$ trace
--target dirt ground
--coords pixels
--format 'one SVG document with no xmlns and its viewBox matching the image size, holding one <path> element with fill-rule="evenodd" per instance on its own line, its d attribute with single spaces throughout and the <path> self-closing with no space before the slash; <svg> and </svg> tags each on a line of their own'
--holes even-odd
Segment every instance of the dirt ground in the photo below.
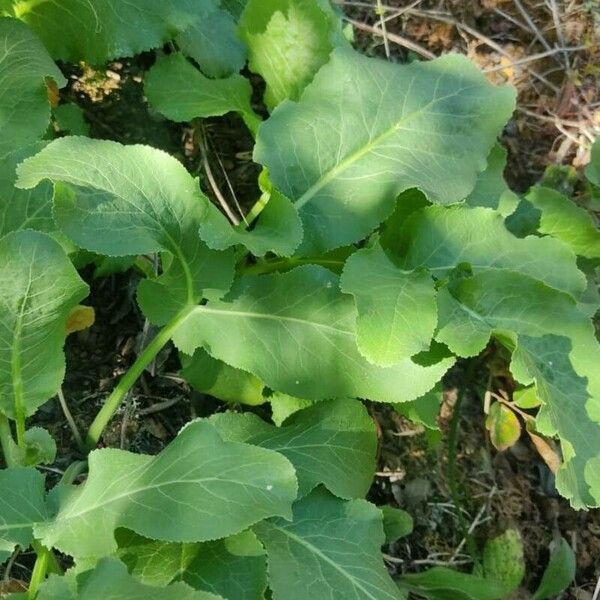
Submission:
<svg viewBox="0 0 600 600">
<path fill-rule="evenodd" d="M 588 160 L 590 143 L 600 130 L 600 4 L 593 1 L 495 0 L 383 1 L 371 1 L 339 1 L 340 6 L 355 25 L 356 45 L 365 52 L 399 62 L 413 59 L 415 54 L 436 55 L 454 50 L 470 56 L 485 70 L 492 81 L 513 83 L 519 91 L 518 109 L 501 139 L 509 151 L 508 182 L 520 192 L 539 179 L 549 163 L 576 171 Z M 510 526 L 518 528 L 525 542 L 527 573 L 523 589 L 535 589 L 548 558 L 548 543 L 560 532 L 576 551 L 578 568 L 576 582 L 562 598 L 591 600 L 600 572 L 600 511 L 574 512 L 556 493 L 551 472 L 525 439 L 504 453 L 492 449 L 486 434 L 480 389 L 485 390 L 488 373 L 482 370 L 461 411 L 458 463 L 463 513 L 479 544 Z M 368 405 L 381 430 L 378 475 L 369 495 L 374 502 L 403 507 L 415 517 L 414 534 L 386 548 L 386 559 L 393 574 L 418 570 L 437 564 L 469 569 L 472 565 L 463 545 L 456 510 L 448 490 L 446 438 L 435 444 L 419 428 L 387 407 Z M 122 372 L 132 363 L 144 339 L 144 321 L 135 303 L 136 276 L 130 272 L 97 279 L 89 266 L 84 273 L 93 290 L 91 301 L 98 311 L 92 329 L 70 336 L 67 347 L 68 373 L 64 391 L 77 423 L 85 428 Z M 86 66 L 63 66 L 71 84 L 61 95 L 82 107 L 92 136 L 160 147 L 180 158 L 190 170 L 204 176 L 205 165 L 193 132 L 148 111 L 143 95 L 143 74 L 154 61 L 154 52 L 111 64 L 107 70 L 94 70 Z M 195 393 L 177 376 L 178 361 L 175 350 L 167 349 L 144 375 L 104 438 L 104 444 L 149 453 L 158 452 L 190 418 L 225 409 L 219 402 Z M 252 140 L 236 117 L 211 118 L 203 126 L 209 163 L 222 190 L 230 179 L 242 208 L 251 205 L 257 197 L 256 181 L 257 167 L 251 161 Z M 78 455 L 57 403 L 50 402 L 39 414 L 39 420 L 58 440 L 60 461 L 49 472 L 51 477 Z M 460 364 L 448 377 L 439 424 L 446 433 L 464 368 Z M 22 567 L 27 568 L 27 557 L 21 557 Z"/>
</svg>

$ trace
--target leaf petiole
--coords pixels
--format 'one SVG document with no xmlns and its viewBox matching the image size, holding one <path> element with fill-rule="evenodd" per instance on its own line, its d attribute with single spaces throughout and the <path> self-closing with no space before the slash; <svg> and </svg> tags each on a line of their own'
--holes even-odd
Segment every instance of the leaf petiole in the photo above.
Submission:
<svg viewBox="0 0 600 600">
<path fill-rule="evenodd" d="M 0 444 L 6 465 L 9 468 L 16 466 L 13 459 L 11 449 L 15 444 L 11 431 L 9 421 L 7 417 L 4 414 L 0 413 Z"/>
<path fill-rule="evenodd" d="M 189 305 L 163 327 L 142 352 L 134 363 L 121 379 L 106 401 L 104 405 L 96 416 L 89 429 L 85 441 L 86 450 L 90 451 L 95 448 L 103 432 L 127 394 L 148 365 L 169 341 L 175 331 L 186 318 L 195 305 Z"/>
</svg>

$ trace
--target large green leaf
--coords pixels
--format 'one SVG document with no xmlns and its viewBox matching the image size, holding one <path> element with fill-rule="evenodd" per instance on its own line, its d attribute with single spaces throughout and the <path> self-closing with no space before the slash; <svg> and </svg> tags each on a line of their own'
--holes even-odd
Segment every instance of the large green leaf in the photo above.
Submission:
<svg viewBox="0 0 600 600">
<path fill-rule="evenodd" d="M 273 389 L 298 397 L 310 399 L 364 397 L 377 401 L 392 402 L 407 401 L 424 394 L 436 383 L 452 364 L 451 358 L 430 366 L 421 366 L 409 359 L 387 368 L 373 366 L 357 351 L 355 330 L 356 314 L 352 298 L 338 291 L 339 277 L 322 267 L 307 264 L 286 273 L 239 278 L 226 299 L 196 307 L 174 334 L 174 342 L 184 352 L 190 354 L 201 345 L 213 356 L 237 368 L 253 373 Z"/>
<path fill-rule="evenodd" d="M 565 539 L 561 537 L 552 544 L 550 559 L 542 577 L 539 587 L 532 596 L 532 600 L 545 600 L 561 594 L 571 583 L 575 578 L 577 571 L 577 559 L 573 550 Z"/>
<path fill-rule="evenodd" d="M 9 557 L 17 544 L 25 550 L 33 540 L 33 525 L 46 519 L 45 491 L 44 478 L 38 471 L 32 468 L 14 468 L 6 470 L 0 470 L 0 564 Z"/>
<path fill-rule="evenodd" d="M 575 254 L 558 241 L 551 238 L 528 237 L 523 239 L 517 238 L 506 229 L 502 218 L 497 212 L 484 208 L 474 208 L 458 206 L 449 208 L 433 206 L 415 212 L 410 216 L 398 234 L 399 264 L 402 268 L 409 269 L 427 268 L 435 277 L 444 278 L 457 266 L 463 263 L 468 264 L 473 273 L 497 273 L 501 270 L 508 270 L 528 275 L 558 289 L 579 297 L 586 287 L 585 275 L 577 269 Z"/>
<path fill-rule="evenodd" d="M 514 91 L 508 87 L 497 88 L 489 84 L 475 66 L 462 56 L 450 55 L 425 63 L 417 62 L 402 66 L 363 56 L 346 49 L 335 49 L 327 65 L 321 68 L 298 102 L 287 102 L 278 107 L 259 129 L 254 159 L 267 167 L 274 184 L 295 203 L 304 224 L 305 237 L 301 253 L 319 252 L 356 241 L 364 237 L 392 212 L 396 198 L 404 190 L 414 187 L 421 189 L 432 202 L 446 204 L 461 200 L 471 192 L 497 135 L 514 108 Z"/>
<path fill-rule="evenodd" d="M 79 0 L 27 1 L 13 0 L 15 14 L 27 23 L 39 37 L 54 58 L 72 62 L 85 61 L 94 64 L 101 64 L 111 59 L 131 56 L 163 45 L 176 35 L 196 23 L 202 13 L 200 3 L 195 0 L 131 0 L 124 2 L 117 0 Z"/>
<path fill-rule="evenodd" d="M 263 600 L 266 583 L 266 566 L 265 551 L 252 532 L 248 530 L 231 537 L 211 542 L 179 544 L 148 539 L 131 532 L 122 530 L 116 534 L 119 545 L 118 555 L 136 578 L 148 585 L 164 586 L 175 580 L 183 580 L 195 589 L 202 590 L 218 594 L 227 600 Z"/>
<path fill-rule="evenodd" d="M 363 405 L 355 400 L 344 399 L 317 403 L 292 415 L 281 427 L 270 425 L 251 413 L 219 413 L 209 419 L 225 440 L 238 441 L 260 446 L 279 452 L 288 458 L 296 470 L 299 486 L 299 495 L 304 496 L 322 482 L 333 494 L 343 498 L 363 497 L 368 491 L 374 475 L 377 446 L 377 438 L 374 424 Z"/>
<path fill-rule="evenodd" d="M 205 2 L 202 7 L 205 11 L 197 22 L 177 37 L 176 42 L 183 53 L 191 57 L 197 62 L 204 73 L 211 77 L 226 77 L 239 71 L 244 65 L 246 61 L 247 51 L 245 46 L 237 36 L 236 24 L 231 14 L 227 10 L 219 8 L 216 3 Z"/>
<path fill-rule="evenodd" d="M 597 442 L 600 438 L 600 377 L 598 373 L 598 352 L 594 353 L 596 369 L 585 378 L 576 373 L 569 359 L 571 344 L 567 338 L 550 335 L 538 338 L 520 336 L 511 365 L 511 371 L 518 381 L 525 384 L 535 382 L 537 395 L 543 404 L 536 418 L 536 429 L 545 435 L 552 436 L 556 435 L 560 438 L 564 463 L 556 473 L 556 485 L 561 494 L 569 499 L 574 508 L 600 507 L 600 449 Z"/>
<path fill-rule="evenodd" d="M 0 159 L 0 238 L 9 232 L 24 229 L 32 229 L 40 231 L 50 232 L 56 229 L 52 217 L 52 185 L 48 182 L 44 182 L 32 190 L 18 190 L 14 185 L 16 178 L 16 166 L 29 156 L 42 148 L 42 144 L 34 144 L 11 153 Z"/>
<path fill-rule="evenodd" d="M 337 14 L 332 10 L 329 0 L 249 0 L 239 22 L 239 31 L 242 39 L 248 47 L 250 69 L 261 75 L 266 82 L 265 101 L 268 107 L 272 109 L 285 99 L 297 100 L 306 86 L 321 66 L 326 63 L 334 46 L 343 43 L 340 20 Z"/>
<path fill-rule="evenodd" d="M 53 216 L 63 232 L 79 246 L 90 251 L 109 256 L 125 256 L 157 252 L 167 252 L 170 259 L 163 262 L 164 272 L 157 280 L 143 280 L 138 289 L 138 299 L 146 315 L 157 324 L 164 324 L 185 307 L 194 305 L 203 297 L 219 297 L 229 288 L 233 275 L 233 256 L 231 252 L 217 252 L 209 249 L 200 241 L 197 231 L 203 215 L 203 197 L 197 183 L 178 161 L 164 152 L 145 146 L 124 146 L 114 142 L 77 137 L 55 140 L 37 155 L 20 164 L 18 186 L 30 189 L 46 178 L 58 183 Z"/>
<path fill-rule="evenodd" d="M 600 138 L 597 138 L 594 144 L 592 145 L 590 162 L 586 168 L 585 171 L 586 176 L 591 183 L 599 187 L 600 187 Z"/>
<path fill-rule="evenodd" d="M 68 576 L 61 578 L 53 574 L 42 586 L 36 598 L 40 600 L 171 600 L 175 598 L 179 600 L 223 600 L 222 597 L 210 593 L 194 590 L 184 583 L 178 582 L 162 588 L 144 584 L 133 577 L 129 574 L 125 565 L 117 559 L 111 557 L 102 559 L 95 569 L 78 574 L 75 578 Z"/>
<path fill-rule="evenodd" d="M 361 600 L 397 600 L 402 597 L 383 564 L 380 547 L 385 541 L 381 512 L 374 506 L 364 500 L 341 501 L 320 488 L 294 505 L 294 518 L 292 522 L 274 519 L 259 523 L 254 529 L 266 548 L 268 557 L 270 582 L 274 600 L 304 600 L 308 597 L 324 600 L 352 599 Z"/>
<path fill-rule="evenodd" d="M 62 349 L 66 335 L 66 322 L 71 309 L 87 296 L 88 288 L 79 276 L 59 244 L 44 233 L 25 230 L 10 233 L 0 240 L 0 411 L 13 418 L 18 415 L 25 416 L 33 414 L 37 408 L 55 394 L 62 383 L 65 369 L 65 359 Z"/>
<path fill-rule="evenodd" d="M 213 426 L 206 422 L 196 421 L 185 428 L 156 458 L 113 449 L 93 451 L 89 457 L 89 476 L 85 485 L 79 487 L 59 488 L 54 498 L 57 513 L 51 520 L 36 527 L 36 534 L 47 547 L 52 546 L 76 557 L 108 555 L 117 549 L 113 531 L 118 527 L 124 527 L 149 538 L 177 542 L 206 541 L 234 534 L 269 516 L 276 515 L 289 519 L 291 503 L 298 492 L 293 466 L 276 452 L 239 443 L 223 441 Z"/>
<path fill-rule="evenodd" d="M 0 158 L 12 151 L 39 139 L 45 132 L 50 120 L 50 107 L 44 78 L 51 78 L 61 87 L 66 84 L 66 80 L 41 43 L 25 24 L 13 18 L 0 18 Z"/>
<path fill-rule="evenodd" d="M 199 117 L 219 116 L 231 112 L 238 112 L 247 122 L 252 131 L 256 130 L 259 120 L 252 110 L 250 102 L 252 91 L 250 81 L 238 74 L 234 74 L 224 79 L 208 79 L 181 54 L 177 53 L 161 58 L 146 75 L 144 90 L 151 107 L 166 117 L 177 122 L 186 122 Z"/>
<path fill-rule="evenodd" d="M 537 186 L 528 191 L 527 199 L 531 204 L 541 211 L 539 232 L 557 238 L 571 248 L 573 252 L 581 256 L 592 259 L 600 259 L 600 232 L 590 213 L 579 207 L 571 200 L 553 189 Z"/>
<path fill-rule="evenodd" d="M 505 217 L 513 213 L 517 206 L 519 198 L 515 193 L 511 191 L 506 182 L 503 174 L 506 166 L 507 154 L 507 150 L 497 143 L 493 147 L 488 157 L 487 167 L 478 177 L 475 186 L 473 190 L 466 199 L 466 203 L 472 206 L 479 206 L 491 208 L 497 210 L 501 215 Z"/>
<path fill-rule="evenodd" d="M 393 264 L 379 244 L 360 250 L 348 259 L 340 281 L 342 291 L 354 295 L 358 314 L 357 323 L 358 349 L 367 359 L 378 365 L 389 366 L 401 361 L 417 353 L 428 349 L 437 323 L 436 294 L 432 277 L 426 272 L 409 272 L 401 270 Z"/>
</svg>

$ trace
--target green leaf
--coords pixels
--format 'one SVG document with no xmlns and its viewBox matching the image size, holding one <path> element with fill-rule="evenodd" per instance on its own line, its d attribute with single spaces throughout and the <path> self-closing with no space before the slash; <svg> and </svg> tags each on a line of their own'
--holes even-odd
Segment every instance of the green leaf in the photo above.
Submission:
<svg viewBox="0 0 600 600">
<path fill-rule="evenodd" d="M 278 392 L 274 392 L 268 399 L 271 405 L 272 420 L 275 425 L 280 426 L 284 423 L 286 419 L 298 411 L 311 406 L 314 402 L 310 400 L 303 399 L 291 396 Z"/>
<path fill-rule="evenodd" d="M 398 404 L 393 407 L 395 411 L 409 419 L 415 423 L 419 424 L 430 430 L 439 431 L 438 417 L 443 396 L 442 386 L 438 383 L 434 388 L 421 397 L 409 402 Z"/>
<path fill-rule="evenodd" d="M 251 413 L 219 413 L 209 419 L 225 440 L 242 442 L 267 448 L 283 454 L 295 467 L 299 485 L 299 495 L 304 496 L 322 482 L 333 494 L 346 499 L 364 496 L 368 491 L 374 477 L 377 446 L 377 438 L 374 424 L 363 405 L 356 400 L 342 399 L 343 400 L 319 402 L 294 414 L 280 427 L 270 425 Z"/>
<path fill-rule="evenodd" d="M 587 380 L 575 371 L 569 359 L 571 344 L 566 338 L 547 335 L 538 339 L 520 335 L 511 365 L 511 370 L 515 378 L 524 385 L 535 382 L 537 395 L 543 404 L 536 418 L 536 430 L 547 436 L 558 435 L 561 441 L 563 463 L 556 475 L 556 486 L 560 493 L 569 499 L 573 508 L 600 507 L 600 450 L 596 442 L 600 437 L 600 378 L 598 374 L 598 351 L 592 355 L 592 370 L 585 373 Z"/>
<path fill-rule="evenodd" d="M 147 585 L 137 580 L 128 573 L 125 565 L 117 559 L 111 557 L 101 559 L 95 569 L 77 575 L 75 586 L 64 578 L 60 578 L 55 575 L 42 585 L 36 600 L 170 600 L 174 598 L 178 600 L 224 600 L 219 596 L 194 590 L 182 582 L 175 583 L 164 588 L 160 588 Z"/>
<path fill-rule="evenodd" d="M 249 0 L 221 0 L 221 4 L 235 19 L 239 19 L 248 1 Z"/>
<path fill-rule="evenodd" d="M 340 598 L 350 598 L 358 600 L 396 600 L 402 597 L 383 564 L 380 547 L 384 542 L 381 512 L 374 506 L 364 500 L 343 501 L 332 496 L 322 489 L 318 489 L 294 505 L 294 518 L 292 522 L 275 519 L 261 522 L 253 528 L 267 550 L 269 567 L 270 583 L 274 600 L 306 600 L 307 595 L 320 600 L 336 600 Z"/>
<path fill-rule="evenodd" d="M 494 209 L 504 217 L 508 216 L 514 212 L 519 201 L 519 197 L 515 193 L 511 191 L 506 182 L 503 174 L 506 166 L 507 152 L 501 145 L 497 143 L 493 147 L 488 157 L 488 161 L 486 169 L 478 176 L 475 186 L 473 190 L 466 199 L 466 203 L 471 206 L 480 206 Z"/>
<path fill-rule="evenodd" d="M 495 402 L 491 405 L 489 413 L 486 418 L 486 427 L 489 432 L 491 441 L 493 445 L 497 450 L 502 451 L 508 449 L 516 443 L 520 437 L 521 433 L 521 424 L 518 418 L 510 408 L 499 402 Z"/>
<path fill-rule="evenodd" d="M 566 589 L 574 579 L 576 574 L 576 558 L 573 551 L 565 539 L 561 537 L 558 541 L 554 542 L 552 548 L 549 562 L 545 570 L 538 588 L 534 594 L 531 600 L 543 600 L 554 597 Z"/>
<path fill-rule="evenodd" d="M 14 468 L 0 471 L 0 504 L 2 508 L 0 512 L 0 563 L 7 559 L 17 545 L 25 549 L 30 545 L 34 538 L 32 530 L 34 524 L 45 520 L 47 516 L 46 511 L 44 477 L 33 468 Z"/>
<path fill-rule="evenodd" d="M 182 575 L 182 579 L 194 588 L 209 591 L 218 594 L 227 600 L 263 600 L 267 582 L 267 575 L 265 551 L 253 532 L 246 531 L 238 535 L 218 541 L 205 543 L 200 546 L 200 551 Z"/>
<path fill-rule="evenodd" d="M 124 146 L 114 142 L 77 137 L 55 140 L 35 156 L 20 164 L 18 186 L 24 188 L 32 188 L 45 178 L 61 184 L 56 184 L 54 216 L 62 231 L 79 246 L 90 251 L 109 256 L 126 256 L 156 252 L 164 252 L 171 256 L 163 261 L 163 274 L 155 280 L 143 280 L 138 289 L 138 300 L 145 314 L 156 324 L 164 324 L 183 309 L 196 304 L 203 297 L 219 297 L 229 288 L 233 277 L 234 262 L 232 252 L 216 252 L 209 249 L 199 240 L 197 233 L 203 214 L 203 197 L 197 183 L 177 160 L 163 152 L 146 146 Z"/>
<path fill-rule="evenodd" d="M 202 12 L 195 0 L 130 0 L 124 3 L 119 0 L 97 0 L 82 2 L 63 0 L 24 2 L 13 0 L 16 15 L 26 22 L 41 39 L 53 58 L 75 63 L 83 61 L 95 64 L 102 64 L 111 59 L 132 56 L 146 50 L 162 46 L 176 35 L 197 22 Z"/>
<path fill-rule="evenodd" d="M 202 7 L 205 11 L 200 20 L 178 36 L 175 41 L 182 52 L 196 61 L 204 73 L 210 77 L 221 78 L 240 71 L 246 61 L 247 51 L 245 46 L 237 36 L 236 24 L 230 12 L 209 3 Z"/>
<path fill-rule="evenodd" d="M 28 416 L 55 394 L 62 383 L 65 369 L 65 358 L 62 350 L 66 334 L 66 323 L 70 312 L 88 293 L 88 287 L 80 278 L 60 245 L 46 234 L 29 230 L 10 233 L 0 240 L 0 411 L 14 419 L 17 415 Z"/>
<path fill-rule="evenodd" d="M 435 384 L 453 363 L 451 357 L 431 366 L 419 366 L 409 358 L 388 369 L 372 365 L 357 351 L 355 327 L 356 314 L 351 297 L 342 294 L 338 289 L 339 277 L 322 267 L 307 264 L 286 273 L 239 278 L 225 300 L 212 302 L 194 309 L 173 336 L 176 345 L 188 355 L 201 345 L 214 357 L 240 369 L 253 373 L 272 389 L 294 396 L 314 400 L 330 398 L 364 397 L 376 401 L 397 402 L 410 400 L 423 394 Z"/>
<path fill-rule="evenodd" d="M 432 202 L 446 204 L 465 198 L 472 190 L 498 133 L 514 108 L 514 91 L 506 87 L 496 88 L 463 56 L 450 55 L 425 63 L 417 62 L 402 66 L 363 56 L 345 49 L 335 49 L 327 66 L 321 68 L 298 102 L 287 102 L 281 105 L 259 129 L 254 159 L 267 167 L 274 185 L 295 203 L 303 222 L 305 237 L 300 250 L 302 254 L 318 253 L 362 239 L 392 212 L 397 197 L 402 191 L 415 187 L 421 189 Z M 344 98 L 344 110 L 340 110 L 340 98 Z"/>
<path fill-rule="evenodd" d="M 49 182 L 44 182 L 30 190 L 20 190 L 15 187 L 17 165 L 26 158 L 42 149 L 43 143 L 28 146 L 8 154 L 0 159 L 0 238 L 10 232 L 25 229 L 32 229 L 47 232 L 52 232 L 57 230 L 52 218 L 52 199 L 53 195 L 52 186 Z"/>
<path fill-rule="evenodd" d="M 209 247 L 215 250 L 222 250 L 238 244 L 244 245 L 253 255 L 261 257 L 270 252 L 283 256 L 291 256 L 301 242 L 303 234 L 301 220 L 291 201 L 275 190 L 270 190 L 266 207 L 262 210 L 254 227 L 248 231 L 245 222 L 234 228 L 222 213 L 211 203 L 207 200 L 204 217 L 200 225 L 199 235 Z"/>
<path fill-rule="evenodd" d="M 89 476 L 84 486 L 58 489 L 55 495 L 56 514 L 51 520 L 36 527 L 36 536 L 48 547 L 55 547 L 76 557 L 101 556 L 113 553 L 117 547 L 113 532 L 118 527 L 124 527 L 146 537 L 167 541 L 184 542 L 211 540 L 236 533 L 268 516 L 279 515 L 289 519 L 291 503 L 298 493 L 293 467 L 286 459 L 275 452 L 238 443 L 223 441 L 211 424 L 197 420 L 184 428 L 174 441 L 155 457 L 140 455 L 113 449 L 94 451 L 89 455 Z"/>
<path fill-rule="evenodd" d="M 405 511 L 388 505 L 381 507 L 383 518 L 383 526 L 387 543 L 391 543 L 396 541 L 400 538 L 405 537 L 413 532 L 413 519 L 411 515 Z"/>
<path fill-rule="evenodd" d="M 490 579 L 503 585 L 508 595 L 517 589 L 525 576 L 525 565 L 523 541 L 518 530 L 514 529 L 507 529 L 504 533 L 488 540 L 485 545 L 483 553 L 483 568 L 486 579 Z"/>
<path fill-rule="evenodd" d="M 593 184 L 600 187 L 600 138 L 598 138 L 592 146 L 591 151 L 591 155 L 590 162 L 587 166 L 585 170 L 585 174 L 588 180 Z"/>
<path fill-rule="evenodd" d="M 429 348 L 437 322 L 436 294 L 433 280 L 427 272 L 404 272 L 393 264 L 379 244 L 360 250 L 349 258 L 342 274 L 340 284 L 342 291 L 354 295 L 358 314 L 357 323 L 358 349 L 367 359 L 377 365 L 386 366 L 392 365 Z"/>
<path fill-rule="evenodd" d="M 500 584 L 483 578 L 442 567 L 434 567 L 422 573 L 406 575 L 402 579 L 400 585 L 408 588 L 419 596 L 423 596 L 429 600 L 505 600 L 506 594 L 504 587 Z"/>
<path fill-rule="evenodd" d="M 239 403 L 253 406 L 265 403 L 267 399 L 263 396 L 264 383 L 254 375 L 233 367 L 212 357 L 204 349 L 197 349 L 192 357 L 181 355 L 183 369 L 181 373 L 193 388 L 203 393 L 208 394 L 223 401 L 233 403 Z"/>
<path fill-rule="evenodd" d="M 147 585 L 164 586 L 176 579 L 182 580 L 195 589 L 214 593 L 228 600 L 263 600 L 266 583 L 266 561 L 264 549 L 253 533 L 249 530 L 228 538 L 212 542 L 189 544 L 178 544 L 147 539 L 132 532 L 122 530 L 116 533 L 119 546 L 118 556 L 127 566 L 132 575 Z"/>
<path fill-rule="evenodd" d="M 328 0 L 249 0 L 239 22 L 239 33 L 248 48 L 250 70 L 262 76 L 266 83 L 265 101 L 271 110 L 285 99 L 297 100 L 306 86 L 312 79 L 321 66 L 326 63 L 333 48 L 343 42 L 340 19 L 332 9 Z"/>
<path fill-rule="evenodd" d="M 24 438 L 24 446 L 23 466 L 35 466 L 41 464 L 49 464 L 53 463 L 56 457 L 57 449 L 56 442 L 48 431 L 40 427 L 33 427 L 25 431 Z"/>
<path fill-rule="evenodd" d="M 513 392 L 513 403 L 518 407 L 524 409 L 528 409 L 537 408 L 540 406 L 541 402 L 537 395 L 535 385 L 530 387 L 521 389 Z"/>
<path fill-rule="evenodd" d="M 84 116 L 83 108 L 74 103 L 70 102 L 57 106 L 52 112 L 56 125 L 62 133 L 79 136 L 89 136 L 90 132 L 90 127 Z"/>
<path fill-rule="evenodd" d="M 508 270 L 527 275 L 540 280 L 552 287 L 569 293 L 578 298 L 587 286 L 584 274 L 577 269 L 575 255 L 559 241 L 551 238 L 528 237 L 524 239 L 517 238 L 507 231 L 502 218 L 498 213 L 489 209 L 458 206 L 448 208 L 432 206 L 413 213 L 399 233 L 399 266 L 406 269 L 428 268 L 436 278 L 448 277 L 452 270 L 463 263 L 468 265 L 474 274 L 493 273 L 499 274 L 500 270 Z"/>
<path fill-rule="evenodd" d="M 178 122 L 187 122 L 196 118 L 223 115 L 229 112 L 237 112 L 248 121 L 252 131 L 257 127 L 258 117 L 254 114 L 250 102 L 252 91 L 250 81 L 238 74 L 234 74 L 224 79 L 208 79 L 179 52 L 159 59 L 146 75 L 144 90 L 151 107 L 169 119 Z"/>
<path fill-rule="evenodd" d="M 46 131 L 50 120 L 50 108 L 45 81 L 46 78 L 53 79 L 60 88 L 66 84 L 66 80 L 41 43 L 25 24 L 13 18 L 0 18 L 0 80 L 2 84 L 0 95 L 0 158 L 8 153 L 41 138 Z"/>
<path fill-rule="evenodd" d="M 575 254 L 591 259 L 600 258 L 600 232 L 590 213 L 579 207 L 570 199 L 556 191 L 545 187 L 535 186 L 528 193 L 527 200 L 541 212 L 539 232 L 559 239 L 571 249 Z"/>
</svg>

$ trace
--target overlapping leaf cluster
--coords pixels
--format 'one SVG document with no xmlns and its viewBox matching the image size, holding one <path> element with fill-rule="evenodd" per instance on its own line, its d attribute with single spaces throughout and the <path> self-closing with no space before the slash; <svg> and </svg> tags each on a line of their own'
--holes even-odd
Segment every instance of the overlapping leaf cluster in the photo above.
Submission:
<svg viewBox="0 0 600 600">
<path fill-rule="evenodd" d="M 536 186 L 522 199 L 508 189 L 501 174 L 507 157 L 496 140 L 514 107 L 514 91 L 492 86 L 466 58 L 452 55 L 428 62 L 397 65 L 360 55 L 351 48 L 336 13 L 326 0 L 132 2 L 117 8 L 114 0 L 56 2 L 5 2 L 0 27 L 0 406 L 3 431 L 16 421 L 17 444 L 3 435 L 4 460 L 11 468 L 0 471 L 0 559 L 32 543 L 73 556 L 76 566 L 65 576 L 52 575 L 40 588 L 37 598 L 185 598 L 262 599 L 268 586 L 274 599 L 404 598 L 384 567 L 379 548 L 385 542 L 382 511 L 363 499 L 374 475 L 377 440 L 374 425 L 359 399 L 437 408 L 432 390 L 458 358 L 476 356 L 494 339 L 512 353 L 511 374 L 540 398 L 535 431 L 561 441 L 562 463 L 557 473 L 557 488 L 577 508 L 600 505 L 600 352 L 591 319 L 598 305 L 592 281 L 600 256 L 600 235 L 588 213 L 554 190 Z M 88 292 L 68 257 L 80 249 L 106 257 L 160 256 L 161 270 L 140 282 L 136 298 L 144 314 L 180 352 L 184 375 L 195 388 L 229 402 L 272 403 L 274 426 L 250 413 L 228 412 L 192 422 L 156 457 L 113 449 L 92 451 L 85 484 L 61 483 L 47 494 L 42 475 L 24 461 L 29 440 L 24 421 L 57 392 L 64 375 L 63 347 L 69 313 Z M 43 141 L 51 112 L 46 88 L 67 83 L 52 59 L 97 63 L 159 47 L 169 40 L 174 51 L 160 56 L 144 80 L 149 105 L 170 120 L 185 122 L 237 111 L 255 137 L 254 160 L 262 166 L 260 212 L 255 222 L 232 226 L 179 161 L 157 149 L 79 137 Z M 238 73 L 245 63 L 266 81 L 264 121 L 253 109 L 251 82 Z M 537 214 L 535 229 L 520 236 L 519 213 Z M 600 185 L 598 146 L 587 174 L 592 185 Z"/>
</svg>

